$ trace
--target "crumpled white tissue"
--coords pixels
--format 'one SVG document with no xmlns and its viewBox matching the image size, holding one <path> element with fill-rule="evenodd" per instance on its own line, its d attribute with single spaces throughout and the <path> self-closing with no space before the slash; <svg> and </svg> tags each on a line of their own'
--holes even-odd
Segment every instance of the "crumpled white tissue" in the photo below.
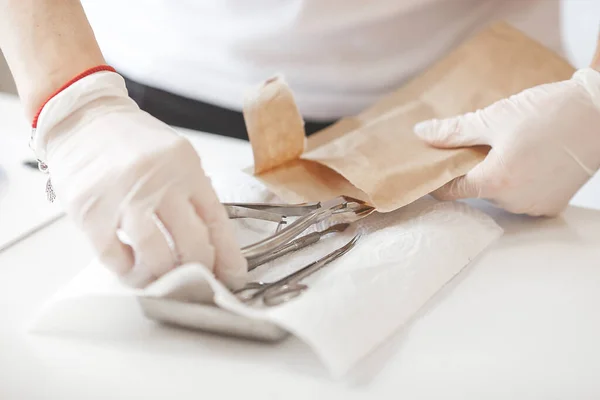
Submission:
<svg viewBox="0 0 600 400">
<path fill-rule="evenodd" d="M 157 295 L 174 291 L 164 287 L 192 281 L 198 283 L 197 298 L 210 298 L 221 307 L 249 318 L 268 320 L 290 332 L 308 344 L 334 376 L 341 376 L 406 322 L 441 288 L 502 234 L 502 230 L 489 216 L 463 203 L 442 202 L 426 197 L 393 213 L 372 215 L 341 234 L 330 235 L 304 251 L 297 252 L 258 268 L 250 274 L 250 280 L 271 280 L 283 276 L 347 243 L 359 231 L 363 235 L 353 250 L 304 281 L 310 288 L 299 297 L 283 305 L 271 308 L 243 305 L 201 265 L 193 264 L 182 266 L 143 290 L 132 290 L 124 287 L 105 269 L 96 263 L 92 264 L 47 303 L 32 326 L 36 332 L 93 334 L 95 330 L 107 330 L 111 325 L 133 323 L 142 311 L 134 305 L 136 295 Z M 274 202 L 278 200 L 253 178 L 240 173 L 230 173 L 212 180 L 222 202 Z M 272 233 L 274 224 L 260 221 L 238 221 L 239 241 L 245 245 Z M 126 313 L 137 314 L 134 319 Z"/>
</svg>

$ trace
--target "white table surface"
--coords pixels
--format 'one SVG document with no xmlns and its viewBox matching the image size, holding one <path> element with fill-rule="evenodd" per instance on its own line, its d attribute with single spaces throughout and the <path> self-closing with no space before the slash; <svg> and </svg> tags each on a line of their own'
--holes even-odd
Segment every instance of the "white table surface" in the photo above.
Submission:
<svg viewBox="0 0 600 400">
<path fill-rule="evenodd" d="M 124 321 L 121 326 L 105 327 L 115 338 L 74 338 L 39 336 L 27 333 L 27 324 L 43 303 L 91 261 L 92 255 L 84 240 L 66 219 L 60 220 L 0 254 L 0 399 L 175 399 L 218 398 L 304 399 L 311 398 L 344 399 L 362 398 L 375 399 L 600 399 L 600 212 L 571 206 L 561 218 L 548 220 L 517 217 L 486 208 L 506 231 L 504 237 L 439 293 L 405 329 L 401 330 L 342 381 L 332 381 L 313 354 L 295 338 L 276 345 L 267 345 L 163 327 L 146 321 Z M 193 139 L 209 171 L 244 167 L 251 159 L 250 147 L 245 142 L 198 133 Z M 24 126 L 14 98 L 0 97 L 0 134 Z M 600 178 L 595 178 L 577 197 L 574 203 L 600 208 Z"/>
</svg>

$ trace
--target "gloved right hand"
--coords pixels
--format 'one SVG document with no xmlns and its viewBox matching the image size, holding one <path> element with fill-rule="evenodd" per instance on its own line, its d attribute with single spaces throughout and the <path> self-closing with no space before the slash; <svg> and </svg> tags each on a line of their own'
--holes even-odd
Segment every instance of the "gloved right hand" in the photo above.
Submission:
<svg viewBox="0 0 600 400">
<path fill-rule="evenodd" d="M 33 143 L 37 155 L 47 164 L 54 190 L 69 214 L 87 236 L 101 261 L 132 285 L 143 285 L 183 263 L 197 262 L 214 271 L 216 277 L 232 288 L 242 285 L 246 274 L 246 262 L 234 237 L 233 226 L 202 168 L 199 157 L 189 142 L 168 126 L 141 110 L 128 95 L 123 78 L 115 72 L 98 72 L 76 82 L 50 100 L 43 108 L 39 117 Z"/>
<path fill-rule="evenodd" d="M 427 143 L 440 148 L 452 148 L 486 144 L 492 148 L 486 158 L 466 175 L 455 179 L 433 193 L 435 197 L 444 200 L 452 200 L 464 198 L 484 198 L 511 212 L 536 216 L 553 216 L 561 212 L 568 204 L 573 195 L 600 169 L 600 72 L 588 68 L 579 71 L 569 80 L 534 87 L 477 111 L 442 120 L 432 120 L 417 124 L 414 132 Z"/>
</svg>

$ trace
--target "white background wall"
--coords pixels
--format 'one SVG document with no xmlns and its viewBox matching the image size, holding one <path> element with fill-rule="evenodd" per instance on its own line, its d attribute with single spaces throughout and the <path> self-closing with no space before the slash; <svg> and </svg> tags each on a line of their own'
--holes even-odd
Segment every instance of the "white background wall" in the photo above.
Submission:
<svg viewBox="0 0 600 400">
<path fill-rule="evenodd" d="M 526 32 L 552 49 L 561 53 L 576 67 L 580 68 L 588 65 L 593 55 L 597 41 L 600 24 L 600 0 L 539 0 L 539 4 L 529 12 L 516 16 L 509 21 L 522 30 Z M 0 52 L 0 92 L 16 93 L 9 71 Z"/>
</svg>

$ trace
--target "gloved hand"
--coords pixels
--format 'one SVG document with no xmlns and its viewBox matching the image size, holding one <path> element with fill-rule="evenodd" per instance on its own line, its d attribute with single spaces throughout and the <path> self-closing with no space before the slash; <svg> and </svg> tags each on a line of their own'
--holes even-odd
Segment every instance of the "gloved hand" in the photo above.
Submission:
<svg viewBox="0 0 600 400">
<path fill-rule="evenodd" d="M 235 240 L 233 227 L 224 208 L 219 202 L 208 178 L 203 171 L 199 157 L 189 142 L 168 126 L 144 112 L 128 97 L 123 78 L 114 72 L 97 72 L 75 83 L 49 101 L 42 109 L 33 142 L 35 153 L 48 165 L 51 181 L 58 198 L 76 223 L 86 234 L 102 262 L 111 268 L 129 284 L 140 286 L 166 273 L 180 263 L 198 262 L 214 271 L 216 277 L 232 288 L 239 286 L 245 278 L 246 262 Z"/>
<path fill-rule="evenodd" d="M 538 86 L 497 102 L 484 109 L 453 118 L 427 121 L 416 125 L 414 130 L 417 135 L 431 145 L 442 148 L 451 148 L 478 145 L 488 145 L 492 147 L 486 158 L 466 175 L 455 179 L 433 193 L 434 197 L 444 200 L 451 200 L 463 198 L 484 198 L 513 213 L 552 216 L 563 210 L 576 192 L 595 172 L 600 166 L 600 73 L 590 68 L 576 72 L 571 80 Z"/>
</svg>

